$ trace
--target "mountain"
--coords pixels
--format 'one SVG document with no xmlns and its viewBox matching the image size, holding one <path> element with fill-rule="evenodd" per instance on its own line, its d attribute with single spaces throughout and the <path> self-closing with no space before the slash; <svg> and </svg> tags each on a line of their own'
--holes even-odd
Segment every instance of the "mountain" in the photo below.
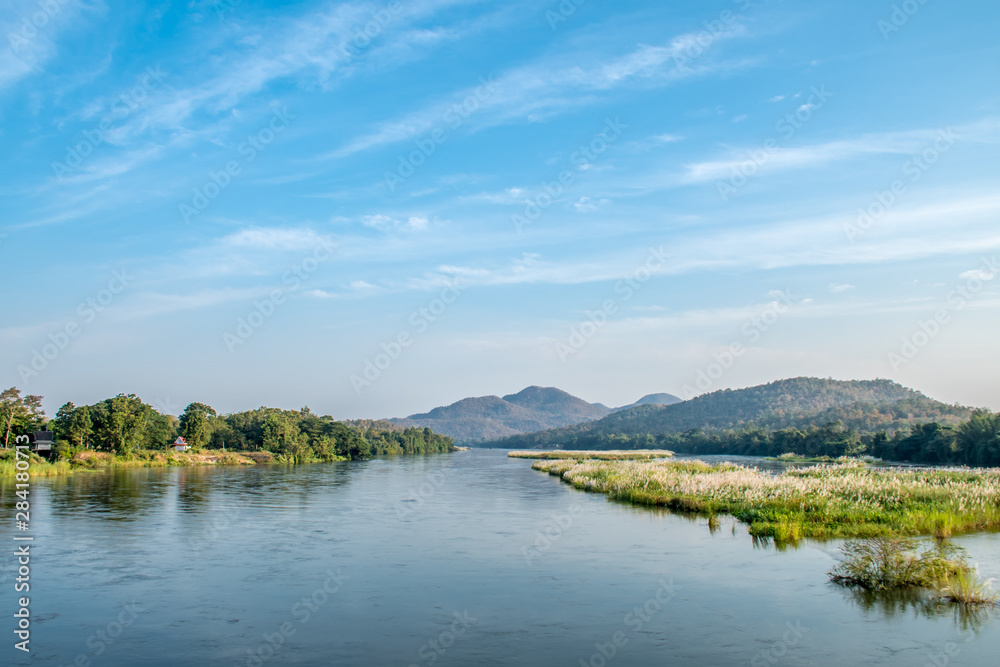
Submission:
<svg viewBox="0 0 1000 667">
<path fill-rule="evenodd" d="M 617 412 L 643 405 L 655 404 L 656 405 L 670 405 L 679 403 L 683 400 L 676 396 L 666 393 L 657 393 L 644 396 L 634 403 L 611 411 Z"/>
<path fill-rule="evenodd" d="M 737 429 L 758 428 L 772 431 L 787 428 L 803 429 L 838 422 L 844 427 L 863 434 L 884 430 L 891 433 L 921 423 L 933 421 L 953 425 L 969 417 L 971 411 L 965 407 L 947 405 L 888 380 L 852 381 L 799 377 L 738 390 L 724 389 L 671 405 L 644 404 L 618 411 L 592 422 L 511 437 L 493 442 L 487 446 L 520 448 L 539 446 L 578 447 L 612 445 L 615 438 L 646 435 L 682 434 L 698 428 L 709 432 Z"/>
<path fill-rule="evenodd" d="M 436 432 L 451 436 L 461 442 L 494 439 L 515 434 L 561 427 L 601 418 L 610 413 L 611 409 L 589 403 L 558 389 L 533 386 L 516 393 L 501 397 L 489 396 L 464 399 L 450 405 L 436 408 L 429 412 L 391 420 L 398 425 L 428 427 Z"/>
</svg>

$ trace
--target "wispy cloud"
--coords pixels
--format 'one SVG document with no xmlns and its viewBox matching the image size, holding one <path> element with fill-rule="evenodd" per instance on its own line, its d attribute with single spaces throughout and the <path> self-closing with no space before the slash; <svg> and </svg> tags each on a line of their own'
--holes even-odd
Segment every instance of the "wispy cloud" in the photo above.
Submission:
<svg viewBox="0 0 1000 667">
<path fill-rule="evenodd" d="M 343 158 L 356 153 L 415 138 L 437 127 L 447 128 L 448 111 L 471 97 L 478 99 L 477 109 L 462 126 L 464 131 L 472 132 L 507 123 L 535 122 L 571 110 L 579 109 L 580 105 L 604 100 L 611 91 L 628 85 L 664 86 L 682 79 L 702 77 L 752 66 L 757 61 L 745 59 L 734 61 L 714 60 L 706 56 L 695 63 L 678 66 L 677 57 L 683 55 L 697 35 L 687 34 L 674 38 L 668 45 L 641 45 L 626 53 L 613 56 L 599 56 L 584 51 L 562 56 L 551 56 L 529 65 L 513 69 L 494 77 L 484 74 L 484 78 L 439 100 L 401 118 L 384 123 L 374 131 L 349 142 L 341 148 L 319 157 L 323 159 Z M 721 32 L 716 41 L 722 41 L 746 33 L 740 24 L 735 24 Z"/>
</svg>

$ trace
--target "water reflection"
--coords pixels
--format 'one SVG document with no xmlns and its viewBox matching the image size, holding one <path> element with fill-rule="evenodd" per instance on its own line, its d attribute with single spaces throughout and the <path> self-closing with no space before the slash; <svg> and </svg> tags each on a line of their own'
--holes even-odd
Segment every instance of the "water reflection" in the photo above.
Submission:
<svg viewBox="0 0 1000 667">
<path fill-rule="evenodd" d="M 66 665 L 82 654 L 98 663 L 86 640 L 118 616 L 121 603 L 136 599 L 148 612 L 99 657 L 101 667 L 239 664 L 286 620 L 297 621 L 289 610 L 332 572 L 343 571 L 348 582 L 284 643 L 273 664 L 428 664 L 418 652 L 442 632 L 442 623 L 465 610 L 479 621 L 435 665 L 577 666 L 619 631 L 629 631 L 614 665 L 665 664 L 687 666 L 746 664 L 763 651 L 774 649 L 791 621 L 812 629 L 781 658 L 786 665 L 876 664 L 885 667 L 910 667 L 915 653 L 936 656 L 961 628 L 985 629 L 948 665 L 991 664 L 1000 652 L 1000 633 L 988 632 L 989 616 L 923 600 L 882 599 L 829 586 L 826 574 L 837 558 L 836 545 L 803 541 L 794 549 L 752 536 L 730 516 L 678 515 L 666 509 L 631 506 L 578 490 L 498 451 L 322 465 L 130 470 L 32 482 L 33 523 L 37 528 L 39 586 L 32 589 L 33 613 L 52 619 L 37 626 L 47 653 L 34 659 L 36 665 Z M 673 580 L 680 594 L 634 633 L 624 620 L 656 590 L 661 580 Z M 959 539 L 987 569 L 1000 562 L 996 535 Z M 560 528 L 528 564 L 523 551 L 554 525 Z"/>
<path fill-rule="evenodd" d="M 955 624 L 960 630 L 980 633 L 993 614 L 993 608 L 985 605 L 973 605 L 948 601 L 928 590 L 914 587 L 879 591 L 873 591 L 860 588 L 830 584 L 843 592 L 844 599 L 867 615 L 876 615 L 885 619 L 891 619 L 903 616 L 917 616 L 930 619 L 952 616 Z"/>
</svg>

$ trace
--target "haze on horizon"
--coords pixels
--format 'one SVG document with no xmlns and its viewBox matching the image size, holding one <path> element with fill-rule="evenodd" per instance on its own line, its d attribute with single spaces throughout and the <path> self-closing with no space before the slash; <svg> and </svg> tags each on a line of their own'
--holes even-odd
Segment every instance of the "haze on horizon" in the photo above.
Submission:
<svg viewBox="0 0 1000 667">
<path fill-rule="evenodd" d="M 1000 121 L 996 3 L 724 0 L 698 3 L 423 0 L 414 2 L 58 2 L 45 14 L 36 0 L 11 0 L 0 15 L 0 132 L 4 148 L 0 161 L 0 266 L 6 300 L 0 327 L 0 385 L 43 396 L 50 417 L 65 400 L 85 405 L 125 391 L 175 415 L 193 400 L 226 412 L 269 405 L 349 418 L 405 416 L 471 396 L 512 394 L 530 385 L 555 386 L 587 401 L 620 407 L 648 393 L 745 387 L 789 377 L 888 378 L 945 402 L 1000 409 L 996 332 L 1000 323 L 1000 197 L 996 184 Z"/>
</svg>

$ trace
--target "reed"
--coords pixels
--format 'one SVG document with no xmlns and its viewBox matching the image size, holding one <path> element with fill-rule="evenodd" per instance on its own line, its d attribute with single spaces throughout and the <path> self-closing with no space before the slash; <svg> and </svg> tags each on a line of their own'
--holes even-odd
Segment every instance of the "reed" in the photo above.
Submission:
<svg viewBox="0 0 1000 667">
<path fill-rule="evenodd" d="M 944 578 L 940 596 L 947 600 L 965 605 L 996 606 L 998 601 L 998 595 L 992 591 L 992 579 L 982 580 L 973 569 L 965 569 L 967 570 L 956 572 Z"/>
<path fill-rule="evenodd" d="M 790 470 L 777 475 L 729 463 L 711 465 L 697 460 L 657 461 L 544 460 L 533 463 L 533 468 L 556 475 L 578 488 L 606 494 L 613 499 L 709 514 L 729 513 L 746 525 L 753 536 L 774 538 L 777 542 L 794 542 L 803 538 L 848 538 L 888 536 L 945 535 L 1000 527 L 1000 469 L 910 469 L 871 467 L 859 460 Z"/>
<path fill-rule="evenodd" d="M 550 451 L 528 450 L 509 451 L 508 457 L 515 458 L 550 460 L 643 460 L 672 457 L 674 453 L 668 450 L 557 450 Z"/>
</svg>

